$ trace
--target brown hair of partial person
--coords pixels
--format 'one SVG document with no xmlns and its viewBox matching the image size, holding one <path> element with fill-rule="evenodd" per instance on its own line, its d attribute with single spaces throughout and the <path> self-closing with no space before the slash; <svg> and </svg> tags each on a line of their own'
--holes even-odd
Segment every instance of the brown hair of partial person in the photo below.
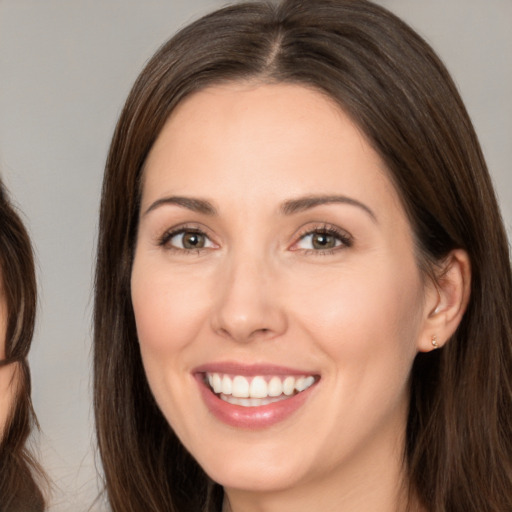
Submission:
<svg viewBox="0 0 512 512">
<path fill-rule="evenodd" d="M 7 321 L 5 348 L 6 358 L 0 362 L 0 366 L 17 365 L 11 385 L 15 387 L 14 401 L 0 442 L 0 512 L 37 512 L 45 510 L 45 500 L 37 481 L 41 482 L 45 480 L 42 470 L 27 449 L 27 440 L 33 427 L 37 422 L 32 405 L 30 375 L 27 358 L 33 335 L 37 300 L 35 271 L 32 248 L 28 235 L 19 217 L 10 203 L 4 188 L 0 182 L 0 266 L 3 279 L 1 289 L 6 301 Z"/>
<path fill-rule="evenodd" d="M 466 250 L 470 258 L 472 273 L 470 302 L 458 330 L 442 349 L 417 356 L 412 370 L 410 404 L 404 460 L 410 497 L 429 512 L 502 512 L 512 509 L 512 279 L 508 243 L 493 188 L 474 129 L 455 86 L 446 69 L 426 42 L 390 12 L 365 0 L 285 0 L 281 3 L 261 2 L 234 5 L 212 13 L 184 28 L 155 54 L 136 81 L 119 119 L 106 165 L 101 204 L 94 316 L 94 401 L 99 449 L 104 469 L 107 496 L 114 512 L 220 510 L 223 489 L 212 483 L 179 442 L 156 405 L 146 381 L 140 355 L 130 295 L 130 275 L 137 230 L 143 168 L 146 157 L 171 112 L 183 98 L 210 85 L 233 81 L 300 84 L 325 93 L 352 117 L 382 158 L 404 204 L 415 234 L 419 266 L 428 278 L 435 278 L 437 264 L 456 247 Z"/>
</svg>

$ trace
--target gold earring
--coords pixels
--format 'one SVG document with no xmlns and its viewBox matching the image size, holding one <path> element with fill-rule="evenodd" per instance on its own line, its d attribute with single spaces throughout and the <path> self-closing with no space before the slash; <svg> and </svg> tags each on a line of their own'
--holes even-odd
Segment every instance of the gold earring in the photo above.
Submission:
<svg viewBox="0 0 512 512">
<path fill-rule="evenodd" d="M 433 335 L 431 340 L 432 346 L 435 348 L 433 349 L 438 349 L 439 347 L 436 335 Z"/>
</svg>

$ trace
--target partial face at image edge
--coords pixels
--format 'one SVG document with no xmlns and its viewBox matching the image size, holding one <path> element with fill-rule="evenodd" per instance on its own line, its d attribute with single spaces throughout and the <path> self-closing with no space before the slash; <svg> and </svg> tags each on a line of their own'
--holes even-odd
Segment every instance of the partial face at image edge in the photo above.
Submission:
<svg viewBox="0 0 512 512">
<path fill-rule="evenodd" d="M 17 363 L 13 362 L 5 365 L 0 365 L 0 441 L 6 427 L 12 411 L 16 393 L 16 387 L 17 383 L 16 378 Z M 6 360 L 6 351 L 5 349 L 8 315 L 6 299 L 4 294 L 3 285 L 0 285 L 0 361 Z M 4 278 L 0 271 L 0 279 Z"/>
</svg>

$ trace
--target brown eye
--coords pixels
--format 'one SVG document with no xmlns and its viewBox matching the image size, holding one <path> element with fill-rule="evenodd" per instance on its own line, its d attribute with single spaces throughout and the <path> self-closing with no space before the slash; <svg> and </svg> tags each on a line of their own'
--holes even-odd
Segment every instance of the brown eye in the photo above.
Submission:
<svg viewBox="0 0 512 512">
<path fill-rule="evenodd" d="M 183 248 L 188 249 L 194 249 L 203 248 L 206 242 L 206 238 L 203 234 L 195 232 L 186 232 L 182 234 L 182 242 Z"/>
<path fill-rule="evenodd" d="M 330 249 L 336 247 L 337 240 L 335 236 L 331 234 L 325 233 L 315 233 L 311 235 L 311 242 L 314 249 Z"/>
<path fill-rule="evenodd" d="M 165 236 L 162 241 L 161 244 L 171 248 L 187 251 L 204 249 L 207 248 L 213 248 L 214 244 L 210 240 L 207 235 L 200 231 L 190 230 L 181 230 Z"/>
<path fill-rule="evenodd" d="M 314 229 L 302 236 L 294 246 L 294 250 L 299 250 L 312 251 L 320 253 L 352 246 L 352 240 L 349 234 L 341 230 L 328 227 L 322 228 Z"/>
</svg>

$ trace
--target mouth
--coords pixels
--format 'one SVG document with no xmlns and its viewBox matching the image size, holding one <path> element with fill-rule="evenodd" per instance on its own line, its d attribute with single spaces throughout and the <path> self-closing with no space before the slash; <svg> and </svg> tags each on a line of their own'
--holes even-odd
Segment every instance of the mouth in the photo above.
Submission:
<svg viewBox="0 0 512 512">
<path fill-rule="evenodd" d="M 221 400 L 230 404 L 245 407 L 260 407 L 289 399 L 305 391 L 315 384 L 320 376 L 308 375 L 240 375 L 216 372 L 203 372 L 202 378 L 205 385 Z"/>
<path fill-rule="evenodd" d="M 311 401 L 321 377 L 318 373 L 269 364 L 241 364 L 234 362 L 220 362 L 203 365 L 194 369 L 192 373 L 198 385 L 199 391 L 205 405 L 216 419 L 232 427 L 250 430 L 268 428 L 289 418 Z"/>
</svg>

